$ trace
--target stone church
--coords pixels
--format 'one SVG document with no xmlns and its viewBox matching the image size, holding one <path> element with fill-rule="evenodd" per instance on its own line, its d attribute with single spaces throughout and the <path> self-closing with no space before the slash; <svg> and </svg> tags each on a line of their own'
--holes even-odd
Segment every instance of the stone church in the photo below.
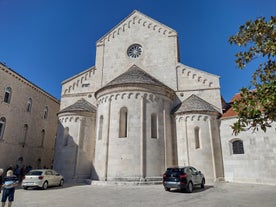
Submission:
<svg viewBox="0 0 276 207">
<path fill-rule="evenodd" d="M 243 132 L 238 137 L 234 137 L 230 125 L 236 120 L 236 115 L 221 98 L 219 76 L 196 69 L 180 63 L 178 39 L 178 35 L 176 31 L 145 15 L 135 10 L 127 17 L 96 42 L 96 65 L 62 82 L 62 88 L 61 107 L 58 113 L 59 123 L 56 141 L 54 167 L 68 179 L 88 179 L 104 181 L 127 181 L 146 182 L 159 180 L 167 167 L 174 166 L 192 165 L 202 171 L 205 175 L 207 183 L 222 180 L 240 182 L 271 183 L 275 181 L 276 171 L 270 170 L 276 167 L 275 158 L 276 152 L 275 127 L 266 133 Z"/>
</svg>

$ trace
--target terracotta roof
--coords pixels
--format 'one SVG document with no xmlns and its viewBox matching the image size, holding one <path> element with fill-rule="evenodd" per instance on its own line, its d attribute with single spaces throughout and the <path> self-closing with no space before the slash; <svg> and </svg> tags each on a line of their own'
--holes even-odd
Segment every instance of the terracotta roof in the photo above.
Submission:
<svg viewBox="0 0 276 207">
<path fill-rule="evenodd" d="M 230 105 L 229 109 L 224 112 L 226 113 L 223 113 L 222 118 L 235 117 L 239 114 L 238 113 L 234 111 L 232 106 L 231 105 L 234 101 L 240 99 L 241 97 L 242 96 L 238 93 L 239 94 L 235 94 L 234 96 L 230 101 Z"/>
<path fill-rule="evenodd" d="M 212 105 L 204 100 L 193 94 L 194 95 L 192 95 L 186 99 L 179 105 L 175 111 L 175 113 L 179 113 L 196 112 L 212 112 L 219 113 Z"/>
<path fill-rule="evenodd" d="M 96 107 L 89 103 L 89 102 L 82 98 L 82 99 L 79 100 L 73 104 L 69 106 L 58 112 L 58 114 L 68 112 L 77 112 L 75 111 L 82 112 L 96 112 Z"/>
</svg>

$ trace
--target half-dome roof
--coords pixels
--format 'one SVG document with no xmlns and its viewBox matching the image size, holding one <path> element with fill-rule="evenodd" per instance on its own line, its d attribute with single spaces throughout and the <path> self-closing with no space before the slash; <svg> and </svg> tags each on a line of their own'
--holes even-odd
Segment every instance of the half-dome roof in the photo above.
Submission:
<svg viewBox="0 0 276 207">
<path fill-rule="evenodd" d="M 131 84 L 135 83 L 155 85 L 160 86 L 167 86 L 147 73 L 143 70 L 135 65 L 133 65 L 124 73 L 120 75 L 116 78 L 114 79 L 105 86 L 108 86 L 120 84 L 126 84 L 131 83 Z"/>
<path fill-rule="evenodd" d="M 180 113 L 197 112 L 204 112 L 219 113 L 212 105 L 204 100 L 193 94 L 194 95 L 192 95 L 186 99 L 179 105 L 178 104 L 176 111 L 175 109 L 175 113 Z"/>
<path fill-rule="evenodd" d="M 58 114 L 68 112 L 96 112 L 96 107 L 94 106 L 90 103 L 84 99 L 83 98 L 79 100 L 73 104 L 65 108 L 58 112 Z"/>
<path fill-rule="evenodd" d="M 96 92 L 95 95 L 100 91 L 104 90 L 104 89 L 116 86 L 131 85 L 139 84 L 140 85 L 149 85 L 162 87 L 171 90 L 170 88 L 155 78 L 153 77 L 143 70 L 135 65 L 132 65 L 128 70 L 117 77 L 111 81 L 103 87 Z"/>
</svg>

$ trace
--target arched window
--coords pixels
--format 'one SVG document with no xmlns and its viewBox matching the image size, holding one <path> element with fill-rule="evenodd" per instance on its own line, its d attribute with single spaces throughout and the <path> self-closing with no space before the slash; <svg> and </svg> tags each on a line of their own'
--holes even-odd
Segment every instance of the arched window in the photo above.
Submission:
<svg viewBox="0 0 276 207">
<path fill-rule="evenodd" d="M 23 140 L 22 147 L 24 147 L 26 143 L 28 131 L 28 124 L 24 124 L 24 135 Z"/>
<path fill-rule="evenodd" d="M 64 129 L 64 146 L 68 146 L 69 136 L 69 128 L 67 127 L 65 128 Z"/>
<path fill-rule="evenodd" d="M 232 142 L 232 146 L 233 154 L 244 154 L 244 149 L 242 140 L 236 140 Z"/>
<path fill-rule="evenodd" d="M 199 131 L 199 127 L 195 127 L 194 129 L 195 143 L 195 149 L 196 149 L 200 148 L 200 139 L 199 135 L 200 137 Z"/>
<path fill-rule="evenodd" d="M 44 145 L 45 135 L 45 131 L 44 128 L 41 132 L 41 147 L 45 146 Z"/>
<path fill-rule="evenodd" d="M 99 127 L 98 131 L 99 129 L 98 134 L 98 139 L 101 140 L 102 140 L 102 136 L 103 126 L 103 121 L 104 119 L 102 114 L 100 117 L 99 123 Z"/>
<path fill-rule="evenodd" d="M 119 137 L 127 137 L 127 125 L 128 111 L 126 107 L 122 107 L 120 110 L 119 128 Z"/>
<path fill-rule="evenodd" d="M 44 109 L 43 119 L 47 119 L 48 117 L 48 107 L 46 105 Z"/>
<path fill-rule="evenodd" d="M 9 103 L 10 103 L 12 92 L 12 91 L 11 87 L 8 87 L 5 89 L 4 102 Z"/>
<path fill-rule="evenodd" d="M 30 97 L 27 102 L 27 112 L 31 112 L 32 104 L 32 100 Z"/>
<path fill-rule="evenodd" d="M 154 112 L 152 115 L 151 113 L 151 138 L 157 138 L 157 116 Z"/>
<path fill-rule="evenodd" d="M 4 133 L 6 121 L 5 117 L 1 117 L 0 122 L 0 140 L 3 139 L 4 135 Z"/>
</svg>

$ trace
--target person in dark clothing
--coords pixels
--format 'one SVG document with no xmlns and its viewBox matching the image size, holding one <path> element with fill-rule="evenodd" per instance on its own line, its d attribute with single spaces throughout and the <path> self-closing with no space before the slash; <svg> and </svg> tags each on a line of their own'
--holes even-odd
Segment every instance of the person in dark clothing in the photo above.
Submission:
<svg viewBox="0 0 276 207">
<path fill-rule="evenodd" d="M 7 175 L 3 180 L 3 186 L 2 184 L 3 191 L 2 198 L 1 203 L 2 201 L 2 207 L 5 207 L 6 200 L 8 199 L 8 207 L 11 207 L 12 203 L 14 200 L 15 187 L 18 185 L 18 180 L 16 176 L 14 175 L 12 170 L 8 170 L 10 171 L 7 171 Z"/>
</svg>

